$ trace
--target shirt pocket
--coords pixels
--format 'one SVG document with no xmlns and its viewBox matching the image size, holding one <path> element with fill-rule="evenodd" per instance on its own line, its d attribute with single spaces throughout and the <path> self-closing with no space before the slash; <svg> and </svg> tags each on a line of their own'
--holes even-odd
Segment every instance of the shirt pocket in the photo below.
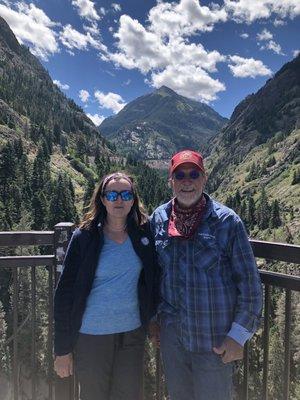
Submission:
<svg viewBox="0 0 300 400">
<path fill-rule="evenodd" d="M 220 252 L 218 244 L 213 236 L 205 235 L 198 235 L 194 242 L 193 251 L 193 265 L 197 268 L 205 271 L 209 271 L 219 266 L 220 256 Z"/>
<path fill-rule="evenodd" d="M 170 240 L 168 239 L 157 239 L 155 242 L 156 249 L 158 257 L 158 260 L 159 264 L 163 269 L 170 265 L 171 261 L 172 250 L 170 244 Z"/>
</svg>

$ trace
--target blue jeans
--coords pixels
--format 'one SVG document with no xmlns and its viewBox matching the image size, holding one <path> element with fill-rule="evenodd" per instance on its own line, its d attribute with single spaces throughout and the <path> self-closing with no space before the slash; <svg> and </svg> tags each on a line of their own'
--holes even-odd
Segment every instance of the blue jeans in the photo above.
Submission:
<svg viewBox="0 0 300 400">
<path fill-rule="evenodd" d="M 172 322 L 167 324 L 162 321 L 161 328 L 161 351 L 168 392 L 170 396 L 171 400 L 228 400 L 232 399 L 232 384 L 233 364 L 224 364 L 219 356 L 212 352 L 204 353 L 198 353 L 187 351 L 183 346 L 180 339 L 178 324 Z"/>
</svg>

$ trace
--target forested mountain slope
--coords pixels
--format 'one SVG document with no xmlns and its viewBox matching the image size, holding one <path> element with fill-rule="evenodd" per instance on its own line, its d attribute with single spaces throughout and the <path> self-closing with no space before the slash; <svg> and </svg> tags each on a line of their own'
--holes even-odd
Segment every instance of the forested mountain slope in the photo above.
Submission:
<svg viewBox="0 0 300 400">
<path fill-rule="evenodd" d="M 75 104 L 73 100 L 68 99 L 52 81 L 48 73 L 39 61 L 25 47 L 20 45 L 5 21 L 0 17 L 0 148 L 1 152 L 0 163 L 1 182 L 0 189 L 0 228 L 5 230 L 14 229 L 50 229 L 55 223 L 63 220 L 77 221 L 82 212 L 82 207 L 90 196 L 95 184 L 103 174 L 111 170 L 122 169 L 129 162 L 123 157 L 117 157 L 112 150 L 112 146 L 100 135 L 98 130 L 80 107 Z M 142 176 L 140 169 L 147 170 L 143 175 L 156 180 L 158 185 L 152 185 L 152 189 L 142 194 L 149 209 L 167 195 L 167 188 L 162 188 L 163 183 L 157 172 L 146 167 L 140 168 L 129 163 L 128 168 L 141 182 Z M 142 183 L 141 187 L 145 190 L 146 186 Z"/>
<path fill-rule="evenodd" d="M 209 143 L 210 153 L 207 159 L 207 164 L 210 171 L 209 190 L 218 198 L 237 208 L 252 229 L 252 235 L 284 241 L 300 243 L 300 68 L 300 55 L 292 61 L 286 64 L 256 93 L 249 96 L 237 106 L 224 130 Z M 277 222 L 270 221 L 272 215 Z M 255 215 L 252 207 L 256 208 Z"/>
</svg>

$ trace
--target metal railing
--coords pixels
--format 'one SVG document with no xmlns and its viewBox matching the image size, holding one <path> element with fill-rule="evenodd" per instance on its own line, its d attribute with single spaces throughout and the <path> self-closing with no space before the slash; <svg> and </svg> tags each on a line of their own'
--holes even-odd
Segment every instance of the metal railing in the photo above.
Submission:
<svg viewBox="0 0 300 400">
<path fill-rule="evenodd" d="M 64 254 L 74 227 L 72 223 L 60 223 L 55 226 L 54 231 L 44 232 L 0 232 L 0 247 L 39 246 L 51 246 L 52 251 L 50 255 L 10 256 L 0 257 L 0 268 L 10 268 L 12 272 L 12 297 L 13 327 L 11 336 L 7 339 L 7 344 L 11 347 L 12 359 L 12 374 L 13 400 L 19 400 L 20 384 L 18 375 L 19 367 L 19 346 L 18 337 L 24 325 L 30 320 L 31 344 L 31 395 L 32 400 L 37 399 L 36 340 L 36 331 L 37 327 L 36 316 L 36 267 L 46 268 L 48 276 L 48 315 L 47 348 L 48 369 L 47 374 L 48 400 L 71 400 L 78 399 L 78 388 L 73 377 L 61 379 L 56 377 L 53 371 L 53 295 L 56 282 L 61 270 Z M 261 278 L 265 288 L 264 305 L 263 349 L 263 369 L 262 396 L 263 400 L 268 400 L 269 333 L 270 327 L 270 299 L 272 287 L 283 288 L 286 294 L 285 301 L 285 321 L 284 382 L 282 400 L 289 399 L 290 366 L 291 314 L 291 291 L 300 292 L 300 277 L 286 274 L 260 270 Z M 300 263 L 300 246 L 296 245 L 250 240 L 256 257 L 270 260 L 283 261 L 289 263 Z M 18 316 L 19 289 L 18 284 L 18 272 L 25 268 L 30 268 L 31 283 L 30 294 L 30 316 L 20 323 Z M 158 351 L 156 357 L 156 379 L 155 400 L 163 399 L 162 368 Z M 243 389 L 242 400 L 248 400 L 249 354 L 249 347 L 245 346 Z"/>
<path fill-rule="evenodd" d="M 54 231 L 4 232 L 0 232 L 0 249 L 4 247 L 15 248 L 21 248 L 21 254 L 24 247 L 33 246 L 46 246 L 51 249 L 52 254 L 44 255 L 35 255 L 23 256 L 25 255 L 3 256 L 0 257 L 0 268 L 7 268 L 11 269 L 12 288 L 12 332 L 6 342 L 9 347 L 12 354 L 12 400 L 18 400 L 20 397 L 21 388 L 19 376 L 20 375 L 19 338 L 23 328 L 30 323 L 31 344 L 31 358 L 30 362 L 31 372 L 31 399 L 34 400 L 38 399 L 37 388 L 37 375 L 38 377 L 36 347 L 37 337 L 36 333 L 37 329 L 37 305 L 36 274 L 38 266 L 44 268 L 48 276 L 47 295 L 48 300 L 47 343 L 46 355 L 47 361 L 47 372 L 46 380 L 48 388 L 48 399 L 51 400 L 54 398 L 64 400 L 75 398 L 70 390 L 70 384 L 69 380 L 61 380 L 55 376 L 53 369 L 53 301 L 54 289 L 61 270 L 64 255 L 73 230 L 74 224 L 70 223 L 60 223 L 55 226 Z M 25 269 L 29 269 L 31 279 L 29 313 L 23 321 L 19 321 L 19 273 Z"/>
</svg>

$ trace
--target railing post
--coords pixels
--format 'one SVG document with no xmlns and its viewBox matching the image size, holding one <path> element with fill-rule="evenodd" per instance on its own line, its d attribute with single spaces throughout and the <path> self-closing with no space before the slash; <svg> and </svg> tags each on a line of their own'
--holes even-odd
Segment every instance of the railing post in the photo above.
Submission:
<svg viewBox="0 0 300 400">
<path fill-rule="evenodd" d="M 264 320 L 263 343 L 263 382 L 262 399 L 264 400 L 268 400 L 268 382 L 269 360 L 269 343 L 270 323 L 269 319 L 270 315 L 270 285 L 266 284 L 265 287 L 265 293 L 264 316 Z"/>
<path fill-rule="evenodd" d="M 60 275 L 62 271 L 62 267 L 65 254 L 69 242 L 75 226 L 73 223 L 60 223 L 54 226 L 54 253 L 56 261 L 55 266 L 55 287 L 57 283 Z M 59 378 L 55 373 L 55 400 L 74 400 L 74 388 L 75 386 L 74 375 L 69 378 Z"/>
<path fill-rule="evenodd" d="M 13 274 L 13 400 L 18 400 L 19 394 L 19 355 L 18 321 L 18 312 L 19 290 L 19 280 L 18 269 L 14 267 Z"/>
<path fill-rule="evenodd" d="M 156 360 L 156 374 L 155 379 L 156 395 L 155 400 L 162 400 L 162 375 L 161 362 L 160 349 L 158 348 L 156 348 L 155 358 Z"/>
<path fill-rule="evenodd" d="M 248 400 L 248 392 L 249 374 L 249 346 L 248 342 L 246 342 L 244 348 L 244 362 L 243 381 L 243 400 Z"/>
<path fill-rule="evenodd" d="M 290 344 L 291 338 L 291 290 L 287 289 L 286 288 L 285 309 L 285 333 L 284 340 L 285 344 L 284 367 L 284 379 L 283 396 L 283 400 L 289 400 L 290 378 L 290 366 L 291 354 L 290 356 L 291 348 L 291 342 Z"/>
<path fill-rule="evenodd" d="M 55 225 L 54 230 L 54 253 L 56 261 L 55 287 L 62 270 L 62 266 L 66 250 L 71 237 L 75 227 L 74 223 L 67 222 L 63 222 Z"/>
</svg>

